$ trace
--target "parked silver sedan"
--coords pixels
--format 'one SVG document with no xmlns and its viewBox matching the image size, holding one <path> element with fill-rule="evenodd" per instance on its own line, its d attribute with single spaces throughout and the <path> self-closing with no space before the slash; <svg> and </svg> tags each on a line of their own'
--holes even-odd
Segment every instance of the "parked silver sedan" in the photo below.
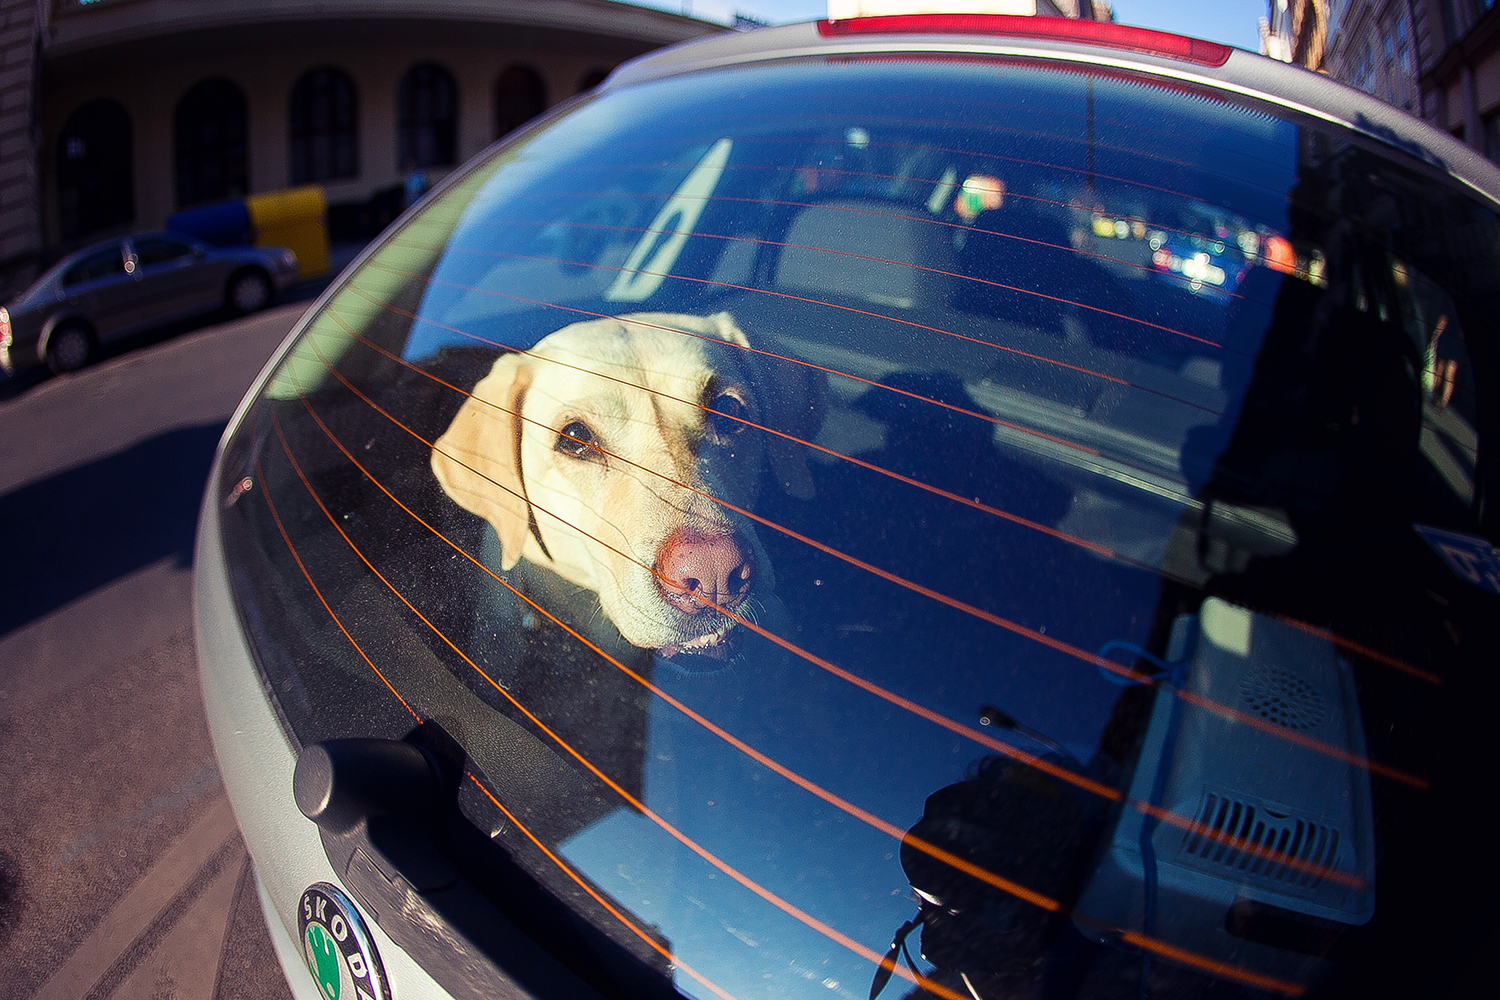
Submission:
<svg viewBox="0 0 1500 1000">
<path fill-rule="evenodd" d="M 275 293 L 294 281 L 298 272 L 296 254 L 283 247 L 212 247 L 171 232 L 150 232 L 102 242 L 72 254 L 57 263 L 0 312 L 0 364 L 8 373 L 44 363 L 58 373 L 82 368 L 104 343 L 142 329 L 224 308 L 239 315 L 263 309 Z"/>
</svg>

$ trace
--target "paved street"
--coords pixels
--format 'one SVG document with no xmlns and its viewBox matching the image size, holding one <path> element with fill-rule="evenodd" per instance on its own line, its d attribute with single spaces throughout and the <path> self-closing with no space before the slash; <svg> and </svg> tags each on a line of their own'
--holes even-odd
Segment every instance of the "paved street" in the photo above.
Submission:
<svg viewBox="0 0 1500 1000">
<path fill-rule="evenodd" d="M 260 913 L 253 877 L 215 766 L 200 700 L 191 627 L 190 579 L 197 504 L 217 440 L 244 390 L 305 307 L 305 302 L 194 331 L 111 358 L 74 375 L 0 384 L 0 723 L 0 998 L 194 1000 L 289 997 Z"/>
</svg>

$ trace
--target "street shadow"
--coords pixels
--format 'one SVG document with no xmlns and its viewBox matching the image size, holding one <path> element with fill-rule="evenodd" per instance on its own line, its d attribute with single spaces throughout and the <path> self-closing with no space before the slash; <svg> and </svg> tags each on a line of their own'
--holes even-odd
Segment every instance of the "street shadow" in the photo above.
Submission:
<svg viewBox="0 0 1500 1000">
<path fill-rule="evenodd" d="M 18 396 L 51 375 L 50 371 L 42 367 L 20 371 L 13 375 L 8 375 L 0 370 L 0 402 Z"/>
<path fill-rule="evenodd" d="M 224 423 L 219 422 L 171 430 L 116 453 L 0 495 L 0 524 L 6 525 L 5 573 L 0 573 L 0 637 L 112 581 L 166 557 L 175 556 L 180 566 L 191 566 L 199 501 Z"/>
</svg>

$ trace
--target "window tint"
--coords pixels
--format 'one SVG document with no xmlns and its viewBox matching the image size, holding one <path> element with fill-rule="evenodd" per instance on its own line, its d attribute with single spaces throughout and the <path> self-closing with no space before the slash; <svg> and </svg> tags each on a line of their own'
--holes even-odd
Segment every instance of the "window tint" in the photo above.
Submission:
<svg viewBox="0 0 1500 1000">
<path fill-rule="evenodd" d="M 395 233 L 326 301 L 225 450 L 225 539 L 244 622 L 269 687 L 298 741 L 443 729 L 464 749 L 464 813 L 527 873 L 655 975 L 690 996 L 867 996 L 896 929 L 922 924 L 886 995 L 1139 995 L 1141 976 L 1180 995 L 1298 994 L 1351 971 L 1325 941 L 1346 939 L 1383 982 L 1410 941 L 1446 949 L 1430 913 L 1480 914 L 1459 891 L 1466 869 L 1426 839 L 1470 813 L 1464 732 L 1484 732 L 1477 693 L 1495 642 L 1493 464 L 1486 457 L 1494 379 L 1497 218 L 1440 174 L 1328 127 L 1149 83 L 998 62 L 905 59 L 711 72 L 609 92 L 473 170 Z"/>
<path fill-rule="evenodd" d="M 119 246 L 112 246 L 89 255 L 67 270 L 63 275 L 62 282 L 64 286 L 74 285 L 118 274 L 125 274 L 124 261 Z"/>
<path fill-rule="evenodd" d="M 171 239 L 159 237 L 136 238 L 133 243 L 140 266 L 145 267 L 193 255 L 193 248 L 187 244 Z"/>
</svg>

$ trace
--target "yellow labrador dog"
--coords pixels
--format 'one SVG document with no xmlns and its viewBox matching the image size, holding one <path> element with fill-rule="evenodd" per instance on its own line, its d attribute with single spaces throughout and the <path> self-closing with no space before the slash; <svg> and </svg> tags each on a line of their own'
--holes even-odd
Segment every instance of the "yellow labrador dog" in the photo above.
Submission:
<svg viewBox="0 0 1500 1000">
<path fill-rule="evenodd" d="M 446 493 L 460 505 L 490 522 L 499 538 L 503 571 L 523 558 L 597 594 L 602 610 L 629 643 L 670 656 L 680 652 L 717 652 L 736 623 L 718 609 L 753 613 L 753 597 L 770 592 L 771 568 L 746 519 L 711 499 L 746 507 L 754 503 L 762 464 L 767 462 L 781 487 L 794 496 L 811 497 L 813 486 L 802 448 L 737 422 L 734 417 L 808 433 L 808 421 L 820 408 L 804 372 L 750 378 L 758 364 L 747 339 L 728 312 L 709 315 L 639 313 L 572 324 L 543 338 L 530 351 L 502 355 L 474 390 L 432 452 L 431 467 Z"/>
</svg>

